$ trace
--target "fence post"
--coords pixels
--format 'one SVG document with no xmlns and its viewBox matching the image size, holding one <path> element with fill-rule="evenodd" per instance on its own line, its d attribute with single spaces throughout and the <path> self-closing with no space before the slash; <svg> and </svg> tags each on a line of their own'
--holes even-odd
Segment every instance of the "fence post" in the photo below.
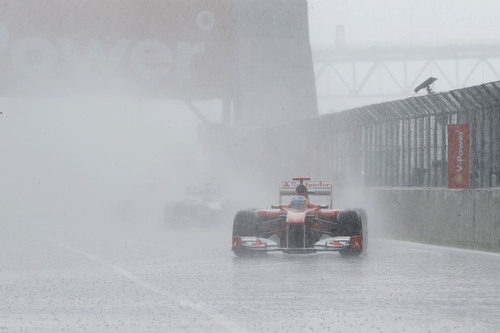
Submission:
<svg viewBox="0 0 500 333">
<path fill-rule="evenodd" d="M 404 117 L 401 121 L 401 181 L 400 185 L 405 187 L 406 183 L 406 167 L 405 163 L 406 157 L 406 143 L 408 135 L 407 134 L 405 128 L 405 121 Z"/>
<path fill-rule="evenodd" d="M 493 129 L 494 123 L 493 110 L 491 106 L 487 107 L 488 133 L 488 153 L 486 171 L 487 169 L 487 185 L 488 187 L 492 187 L 492 172 L 493 174 L 492 162 L 494 157 L 493 148 L 493 140 L 494 136 Z"/>
<path fill-rule="evenodd" d="M 384 143 L 384 184 L 382 185 L 386 186 L 390 185 L 390 181 L 389 180 L 391 168 L 389 161 L 390 152 L 389 149 L 389 144 L 390 130 L 389 121 L 385 121 L 383 125 L 384 131 L 383 129 Z"/>
<path fill-rule="evenodd" d="M 434 126 L 433 141 L 434 149 L 433 154 L 434 152 L 433 165 L 433 186 L 437 187 L 438 185 L 438 117 L 436 113 L 434 115 Z"/>
<path fill-rule="evenodd" d="M 423 186 L 424 184 L 424 120 L 422 117 L 418 119 L 419 125 L 420 146 L 419 151 L 419 165 L 417 169 L 416 167 L 417 173 L 416 171 L 418 178 L 418 186 Z"/>
<path fill-rule="evenodd" d="M 407 135 L 408 139 L 407 156 L 407 185 L 410 186 L 411 184 L 411 180 L 412 160 L 412 150 L 412 144 L 411 125 L 411 118 L 409 118 L 407 124 L 408 131 Z"/>
<path fill-rule="evenodd" d="M 396 132 L 395 135 L 395 143 L 394 147 L 395 151 L 394 161 L 395 165 L 395 181 L 394 185 L 399 186 L 401 185 L 400 176 L 400 150 L 401 152 L 400 145 L 400 141 L 399 137 L 400 129 L 400 120 L 398 119 L 394 121 L 394 123 Z"/>
<path fill-rule="evenodd" d="M 426 151 L 427 155 L 426 160 L 427 158 L 426 168 L 427 172 L 426 173 L 426 186 L 430 186 L 431 184 L 431 116 L 432 115 L 428 114 L 426 120 L 426 125 L 427 129 L 426 136 Z"/>
<path fill-rule="evenodd" d="M 449 115 L 445 114 L 442 116 L 441 127 L 441 162 L 442 160 L 441 167 L 441 177 L 440 182 L 441 186 L 445 187 L 447 183 L 447 125 L 448 121 L 447 120 L 448 116 Z"/>
<path fill-rule="evenodd" d="M 470 179 L 470 185 L 472 188 L 476 188 L 478 184 L 477 178 L 478 170 L 478 166 L 477 143 L 477 112 L 472 112 L 470 109 L 471 115 L 471 154 L 472 162 L 471 160 Z M 476 111 L 475 109 L 472 110 Z"/>
<path fill-rule="evenodd" d="M 480 130 L 480 151 L 479 155 L 480 175 L 480 182 L 479 186 L 484 188 L 485 184 L 485 175 L 486 171 L 485 164 L 485 126 L 486 116 L 485 118 L 486 111 L 484 106 L 483 106 L 480 113 L 481 117 Z"/>
</svg>

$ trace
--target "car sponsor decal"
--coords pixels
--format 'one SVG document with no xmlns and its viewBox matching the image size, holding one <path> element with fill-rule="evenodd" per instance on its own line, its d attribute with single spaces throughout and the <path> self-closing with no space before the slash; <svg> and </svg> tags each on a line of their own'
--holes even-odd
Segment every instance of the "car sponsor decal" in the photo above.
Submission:
<svg viewBox="0 0 500 333">
<path fill-rule="evenodd" d="M 354 249 L 361 250 L 362 248 L 361 240 L 361 236 L 352 236 L 350 240 L 350 247 Z"/>
<path fill-rule="evenodd" d="M 256 239 L 258 240 L 254 243 L 250 244 L 250 246 L 257 247 L 266 246 L 266 244 L 259 239 Z"/>
</svg>

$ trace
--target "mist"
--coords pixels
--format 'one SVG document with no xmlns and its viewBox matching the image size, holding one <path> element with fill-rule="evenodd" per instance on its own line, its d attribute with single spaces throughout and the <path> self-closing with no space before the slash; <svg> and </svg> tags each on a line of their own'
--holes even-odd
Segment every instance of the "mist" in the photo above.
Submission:
<svg viewBox="0 0 500 333">
<path fill-rule="evenodd" d="M 161 202 L 183 192 L 183 185 L 179 178 L 188 182 L 195 181 L 193 175 L 201 172 L 201 157 L 196 145 L 196 119 L 178 104 L 152 100 L 132 100 L 83 98 L 79 99 L 55 99 L 19 101 L 9 100 L 3 101 L 2 135 L 2 177 L 3 181 L 2 220 L 22 223 L 35 220 L 39 223 L 58 221 L 62 224 L 104 222 L 117 219 L 134 220 L 149 220 L 160 217 L 153 211 L 161 211 Z"/>
<path fill-rule="evenodd" d="M 185 332 L 307 331 L 426 332 L 493 331 L 499 330 L 499 182 L 500 38 L 499 1 L 444 1 L 206 0 L 0 1 L 0 270 L 0 331 Z M 431 76 L 438 79 L 426 89 L 414 91 L 415 86 Z M 293 223 L 303 224 L 303 236 L 289 238 Z M 459 137 L 454 157 L 451 128 L 464 131 Z M 294 210 L 295 200 L 306 200 L 303 208 Z M 303 181 L 307 187 L 304 198 L 298 190 Z M 447 167 L 460 159 L 460 168 Z M 241 220 L 254 227 L 240 228 Z M 254 253 L 252 247 L 265 247 Z"/>
</svg>

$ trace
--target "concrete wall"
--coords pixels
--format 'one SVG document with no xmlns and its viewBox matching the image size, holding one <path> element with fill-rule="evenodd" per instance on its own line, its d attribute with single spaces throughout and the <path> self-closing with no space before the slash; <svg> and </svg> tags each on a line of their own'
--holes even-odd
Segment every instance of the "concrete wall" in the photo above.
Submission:
<svg viewBox="0 0 500 333">
<path fill-rule="evenodd" d="M 356 190 L 337 189 L 333 196 L 337 199 L 334 206 L 362 206 L 368 208 L 370 228 L 370 234 L 405 240 L 452 246 L 500 251 L 500 189 L 456 190 L 441 188 L 365 188 Z"/>
</svg>

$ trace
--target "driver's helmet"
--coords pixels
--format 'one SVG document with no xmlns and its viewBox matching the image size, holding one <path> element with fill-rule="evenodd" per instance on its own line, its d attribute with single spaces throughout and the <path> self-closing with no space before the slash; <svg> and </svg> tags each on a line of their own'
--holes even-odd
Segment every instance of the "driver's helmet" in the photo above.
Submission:
<svg viewBox="0 0 500 333">
<path fill-rule="evenodd" d="M 307 187 L 303 184 L 301 184 L 296 187 L 296 194 L 301 196 L 308 197 L 308 191 Z"/>
<path fill-rule="evenodd" d="M 290 203 L 290 207 L 292 208 L 299 209 L 303 209 L 307 207 L 309 203 L 308 199 L 305 196 L 299 195 L 293 197 Z"/>
</svg>

